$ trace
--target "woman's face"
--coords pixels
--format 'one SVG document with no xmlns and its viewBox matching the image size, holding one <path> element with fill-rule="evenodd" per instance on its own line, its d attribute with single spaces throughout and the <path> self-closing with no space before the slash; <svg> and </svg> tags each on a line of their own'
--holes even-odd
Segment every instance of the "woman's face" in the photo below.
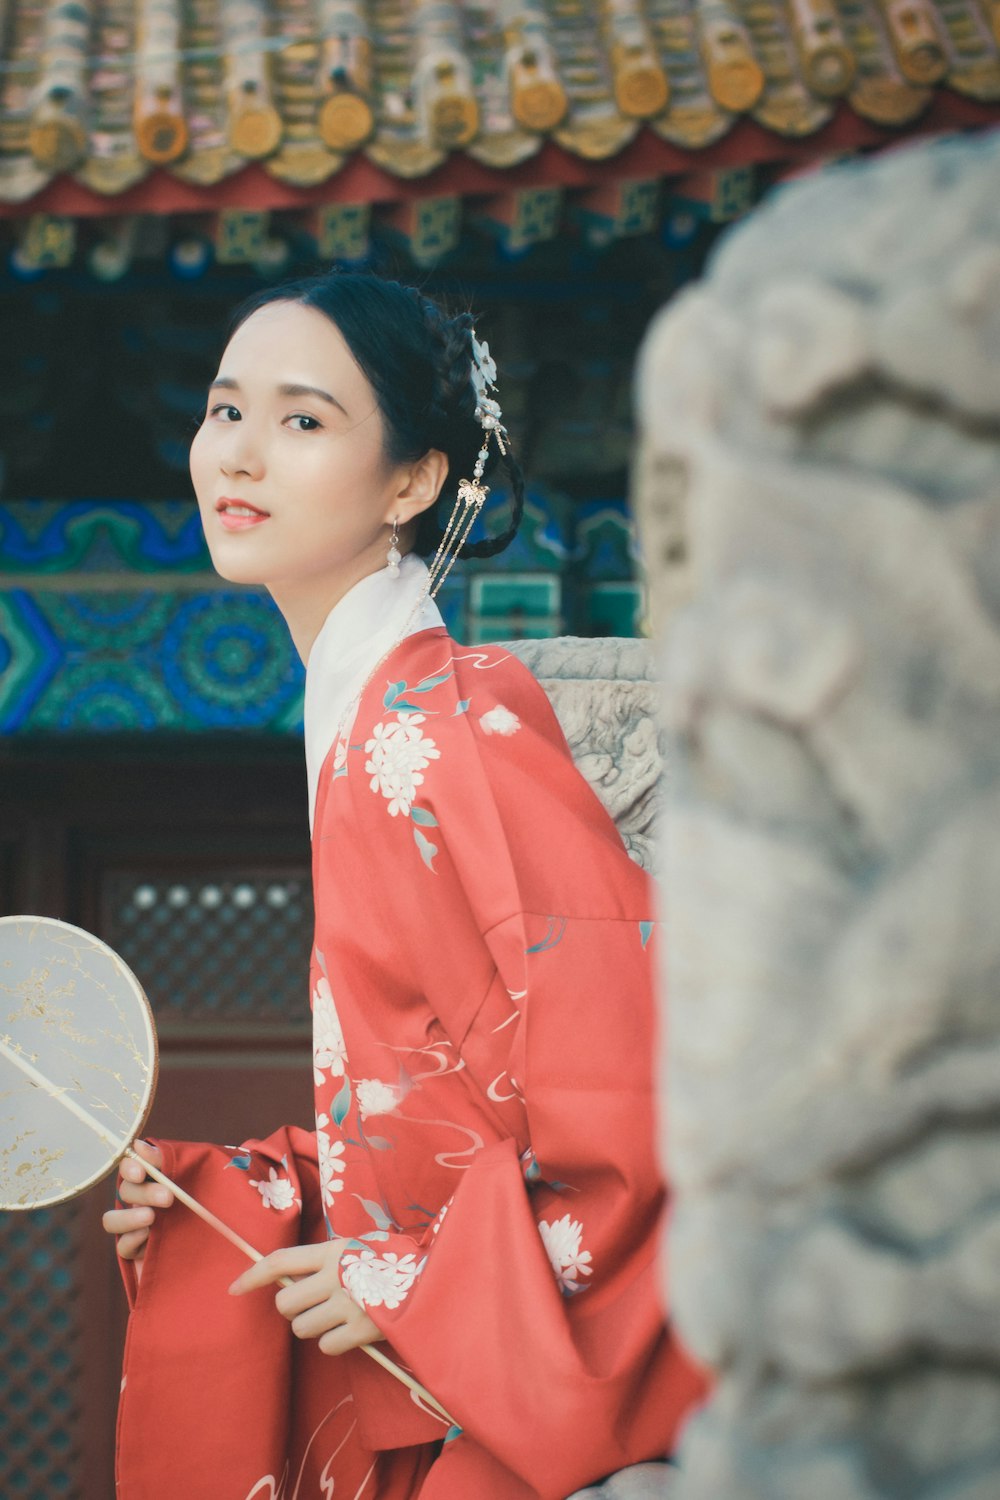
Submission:
<svg viewBox="0 0 1000 1500">
<path fill-rule="evenodd" d="M 382 417 L 373 391 L 336 326 L 320 312 L 296 303 L 276 302 L 257 310 L 236 330 L 223 355 L 219 372 L 209 391 L 206 415 L 190 449 L 191 473 L 212 562 L 221 576 L 233 582 L 263 585 L 285 596 L 299 588 L 338 591 L 385 564 L 386 528 L 398 514 L 401 525 L 434 500 L 425 474 L 421 491 L 419 465 L 390 466 L 384 456 Z"/>
</svg>

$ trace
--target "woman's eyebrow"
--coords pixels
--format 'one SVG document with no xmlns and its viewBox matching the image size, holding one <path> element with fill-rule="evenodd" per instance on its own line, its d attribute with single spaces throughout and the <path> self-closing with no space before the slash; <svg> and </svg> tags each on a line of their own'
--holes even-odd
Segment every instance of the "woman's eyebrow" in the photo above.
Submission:
<svg viewBox="0 0 1000 1500">
<path fill-rule="evenodd" d="M 342 411 L 344 415 L 348 415 L 346 409 L 334 396 L 320 388 L 302 383 L 285 383 L 278 386 L 278 394 L 285 397 L 291 397 L 312 395 L 318 397 Z M 222 389 L 238 391 L 240 387 L 238 381 L 232 378 L 221 376 L 210 383 L 209 390 Z"/>
<path fill-rule="evenodd" d="M 341 410 L 347 416 L 346 410 L 335 397 L 322 389 L 311 385 L 298 383 L 286 383 L 277 387 L 280 395 L 290 397 L 310 395 L 316 396 Z"/>
</svg>

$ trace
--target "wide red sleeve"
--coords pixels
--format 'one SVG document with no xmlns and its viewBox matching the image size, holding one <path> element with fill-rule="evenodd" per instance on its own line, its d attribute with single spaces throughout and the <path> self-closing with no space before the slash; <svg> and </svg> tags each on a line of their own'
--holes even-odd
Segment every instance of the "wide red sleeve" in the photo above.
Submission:
<svg viewBox="0 0 1000 1500">
<path fill-rule="evenodd" d="M 380 1494 L 402 1500 L 416 1494 L 431 1455 L 403 1444 L 425 1443 L 441 1426 L 420 1413 L 405 1390 L 357 1350 L 336 1358 L 322 1355 L 315 1340 L 296 1340 L 275 1307 L 272 1287 L 237 1299 L 227 1296 L 228 1285 L 248 1266 L 244 1255 L 179 1203 L 159 1216 L 148 1241 L 141 1280 L 129 1263 L 120 1262 L 131 1307 L 117 1428 L 116 1493 L 120 1500 L 239 1500 L 283 1494 L 288 1473 L 298 1477 L 299 1496 L 326 1494 L 334 1470 L 339 1493 L 368 1495 L 382 1425 L 391 1425 L 402 1451 L 380 1460 Z M 158 1141 L 168 1174 L 262 1253 L 324 1238 L 314 1134 L 289 1127 L 235 1148 L 201 1143 Z"/>
<path fill-rule="evenodd" d="M 186 1208 L 178 1204 L 159 1214 L 148 1241 L 140 1281 L 129 1264 L 121 1264 L 131 1307 L 118 1418 L 116 1464 L 117 1492 L 126 1500 L 155 1500 L 169 1494 L 208 1500 L 209 1495 L 248 1494 L 264 1473 L 279 1472 L 294 1441 L 291 1403 L 293 1346 L 283 1319 L 260 1299 L 227 1297 L 227 1286 L 248 1265 L 245 1257 Z M 263 1253 L 300 1241 L 303 1203 L 316 1199 L 315 1142 L 304 1132 L 291 1127 L 237 1149 L 198 1143 L 158 1141 L 167 1173 Z M 273 1179 L 286 1185 L 270 1210 L 255 1184 Z"/>
<path fill-rule="evenodd" d="M 653 1064 L 655 1045 L 649 882 L 627 856 L 613 825 L 577 772 L 542 691 L 517 664 L 492 675 L 462 664 L 426 702 L 439 754 L 419 790 L 420 828 L 434 855 L 421 850 L 391 918 L 405 932 L 427 995 L 466 1061 L 470 1079 L 498 1104 L 513 1099 L 523 1107 L 524 1133 L 486 1145 L 463 1173 L 453 1197 L 421 1240 L 393 1233 L 378 1246 L 354 1244 L 343 1257 L 341 1279 L 464 1430 L 435 1466 L 432 1495 L 454 1494 L 465 1444 L 481 1448 L 512 1472 L 506 1488 L 498 1478 L 496 1497 L 537 1493 L 555 1500 L 621 1466 L 668 1453 L 683 1416 L 702 1393 L 702 1379 L 667 1327 L 657 1277 L 665 1192 L 654 1148 Z M 441 956 L 461 911 L 470 911 L 494 965 L 494 982 L 473 1008 L 457 974 Z M 393 1281 L 398 1291 L 382 1301 L 382 1289 Z"/>
</svg>

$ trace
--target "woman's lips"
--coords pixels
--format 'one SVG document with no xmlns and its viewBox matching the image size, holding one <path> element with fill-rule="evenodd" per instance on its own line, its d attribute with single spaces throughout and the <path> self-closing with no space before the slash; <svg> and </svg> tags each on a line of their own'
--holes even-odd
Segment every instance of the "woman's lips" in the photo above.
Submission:
<svg viewBox="0 0 1000 1500">
<path fill-rule="evenodd" d="M 269 518 L 268 513 L 243 501 L 222 499 L 217 503 L 216 510 L 222 527 L 228 531 L 236 531 L 253 528 Z"/>
</svg>

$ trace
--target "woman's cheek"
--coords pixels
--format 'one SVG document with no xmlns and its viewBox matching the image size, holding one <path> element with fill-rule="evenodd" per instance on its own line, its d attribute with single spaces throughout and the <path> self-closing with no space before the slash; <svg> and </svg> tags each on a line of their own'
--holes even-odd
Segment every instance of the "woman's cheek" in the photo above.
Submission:
<svg viewBox="0 0 1000 1500">
<path fill-rule="evenodd" d="M 208 464 L 208 456 L 206 450 L 206 429 L 201 427 L 192 441 L 189 453 L 189 470 L 197 498 L 202 504 L 202 497 L 206 487 Z"/>
</svg>

